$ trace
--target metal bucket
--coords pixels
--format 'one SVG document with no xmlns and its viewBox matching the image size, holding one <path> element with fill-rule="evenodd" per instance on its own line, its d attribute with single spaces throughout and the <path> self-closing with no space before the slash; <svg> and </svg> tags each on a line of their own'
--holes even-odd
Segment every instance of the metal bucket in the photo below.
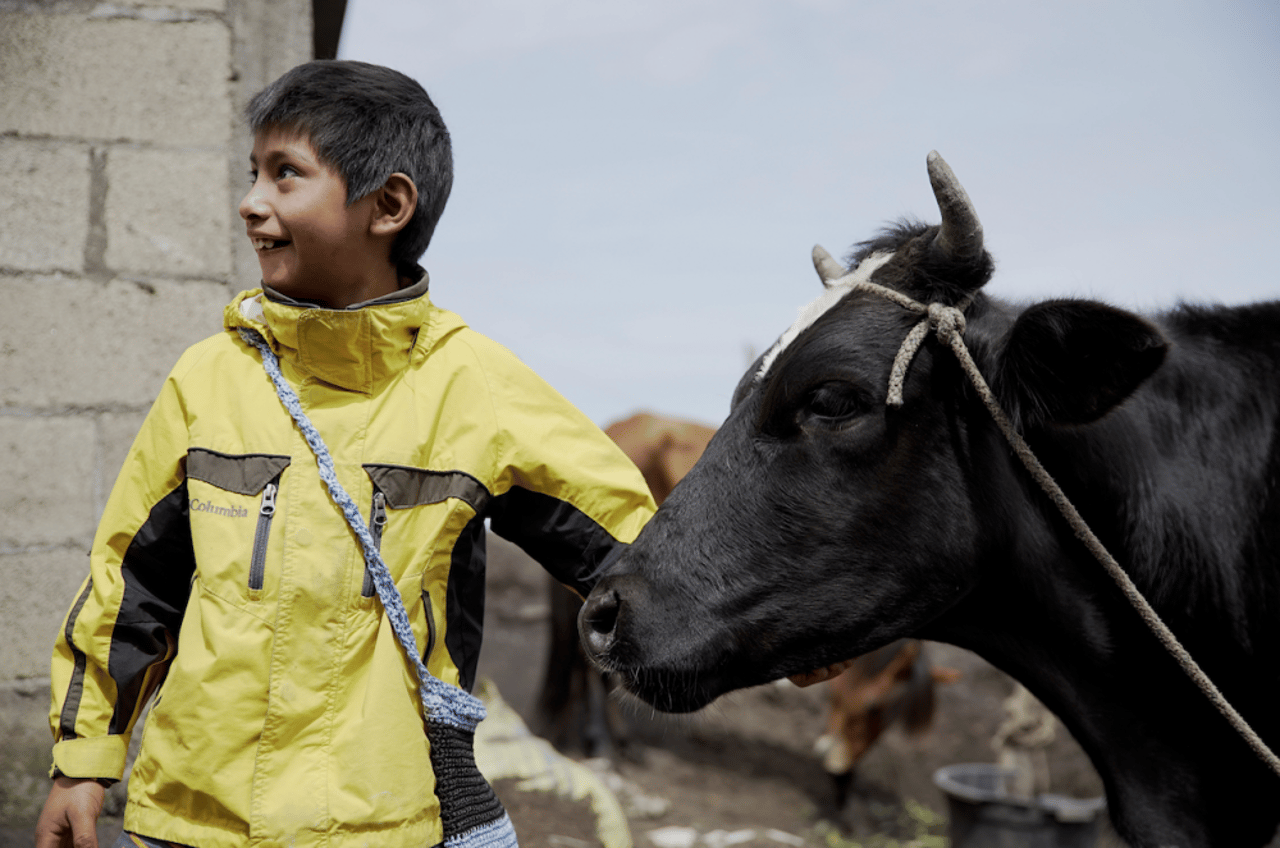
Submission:
<svg viewBox="0 0 1280 848">
<path fill-rule="evenodd" d="M 933 774 L 934 783 L 947 797 L 951 848 L 1093 848 L 1097 841 L 1100 816 L 1105 807 L 1105 798 L 1079 799 L 1045 793 L 1033 799 L 1011 797 L 1005 790 L 1006 782 L 1014 773 L 995 765 L 979 763 L 944 766 Z"/>
</svg>

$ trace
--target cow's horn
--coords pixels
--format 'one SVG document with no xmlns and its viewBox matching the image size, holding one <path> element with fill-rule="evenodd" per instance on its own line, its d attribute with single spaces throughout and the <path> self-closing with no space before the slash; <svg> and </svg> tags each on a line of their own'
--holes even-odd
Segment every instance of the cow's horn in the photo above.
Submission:
<svg viewBox="0 0 1280 848">
<path fill-rule="evenodd" d="M 931 185 L 942 216 L 942 223 L 933 245 L 944 253 L 959 259 L 972 259 L 980 255 L 983 249 L 983 231 L 975 209 L 967 194 L 948 165 L 936 151 L 931 151 L 926 159 Z"/>
<path fill-rule="evenodd" d="M 812 252 L 812 261 L 819 275 L 824 287 L 829 287 L 836 280 L 848 273 L 846 269 L 842 266 L 820 245 L 814 245 Z"/>
</svg>

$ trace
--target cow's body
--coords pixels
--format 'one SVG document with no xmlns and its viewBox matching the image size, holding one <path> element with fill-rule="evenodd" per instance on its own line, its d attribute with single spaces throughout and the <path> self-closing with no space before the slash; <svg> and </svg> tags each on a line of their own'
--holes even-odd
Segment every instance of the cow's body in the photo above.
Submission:
<svg viewBox="0 0 1280 848">
<path fill-rule="evenodd" d="M 888 378 L 901 341 L 920 317 L 875 294 L 856 288 L 828 293 L 743 380 L 725 423 L 700 462 L 590 597 L 582 617 L 583 638 L 597 661 L 625 677 L 629 690 L 664 710 L 695 710 L 724 692 L 826 665 L 911 635 L 972 649 L 1023 682 L 1064 721 L 1099 769 L 1117 830 L 1134 845 L 1257 846 L 1270 839 L 1280 818 L 1280 779 L 1251 751 L 1159 643 L 1018 462 L 944 345 L 930 338 L 907 371 L 902 407 L 885 407 Z M 1274 750 L 1280 742 L 1280 302 L 1238 307 L 1180 307 L 1150 321 L 1088 301 L 1054 301 L 1020 308 L 977 292 L 992 272 L 975 214 L 944 164 L 930 160 L 944 226 L 903 225 L 866 245 L 853 257 L 854 274 L 926 302 L 968 303 L 964 340 L 983 374 L 1036 453 L 1159 614 L 1236 708 Z"/>
</svg>

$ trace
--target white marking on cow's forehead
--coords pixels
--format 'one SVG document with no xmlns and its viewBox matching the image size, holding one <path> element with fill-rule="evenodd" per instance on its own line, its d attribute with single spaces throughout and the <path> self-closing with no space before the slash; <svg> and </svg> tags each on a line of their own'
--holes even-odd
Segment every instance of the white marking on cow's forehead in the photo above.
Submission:
<svg viewBox="0 0 1280 848">
<path fill-rule="evenodd" d="M 880 251 L 872 254 L 861 261 L 853 273 L 841 278 L 838 283 L 825 289 L 819 297 L 802 308 L 796 321 L 779 339 L 763 358 L 755 379 L 760 380 L 767 374 L 777 357 L 806 329 L 833 307 L 851 291 L 856 284 L 869 281 L 872 274 L 890 260 L 895 253 Z"/>
</svg>

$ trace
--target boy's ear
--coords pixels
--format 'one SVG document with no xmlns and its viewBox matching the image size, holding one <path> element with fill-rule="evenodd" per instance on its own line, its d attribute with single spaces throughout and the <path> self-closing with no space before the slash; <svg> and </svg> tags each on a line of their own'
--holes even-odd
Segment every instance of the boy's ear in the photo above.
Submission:
<svg viewBox="0 0 1280 848">
<path fill-rule="evenodd" d="M 376 202 L 371 229 L 375 235 L 395 235 L 403 229 L 411 219 L 416 209 L 418 195 L 415 183 L 404 173 L 394 172 L 377 192 Z"/>
</svg>

